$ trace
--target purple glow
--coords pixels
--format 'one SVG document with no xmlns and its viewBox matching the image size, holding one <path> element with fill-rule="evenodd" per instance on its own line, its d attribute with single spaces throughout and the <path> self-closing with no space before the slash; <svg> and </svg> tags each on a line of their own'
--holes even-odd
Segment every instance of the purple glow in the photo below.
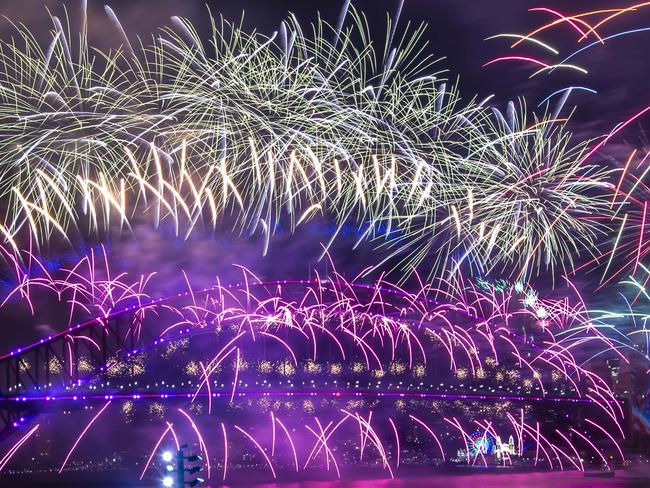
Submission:
<svg viewBox="0 0 650 488">
<path fill-rule="evenodd" d="M 299 397 L 314 396 L 351 397 L 374 398 L 382 397 L 393 398 L 430 398 L 456 400 L 516 401 L 521 402 L 561 402 L 574 403 L 597 404 L 595 400 L 586 398 L 568 397 L 553 397 L 501 395 L 483 395 L 440 393 L 390 392 L 367 391 L 363 392 L 339 391 L 264 391 L 248 392 L 238 391 L 234 396 L 239 397 L 255 397 L 294 396 Z M 122 394 L 98 394 L 47 396 L 36 396 L 22 395 L 13 397 L 9 396 L 0 398 L 0 402 L 53 401 L 101 400 L 114 399 L 162 399 L 200 397 L 208 397 L 208 393 L 175 392 L 159 393 Z M 211 397 L 228 399 L 232 395 L 232 390 L 212 391 Z"/>
</svg>

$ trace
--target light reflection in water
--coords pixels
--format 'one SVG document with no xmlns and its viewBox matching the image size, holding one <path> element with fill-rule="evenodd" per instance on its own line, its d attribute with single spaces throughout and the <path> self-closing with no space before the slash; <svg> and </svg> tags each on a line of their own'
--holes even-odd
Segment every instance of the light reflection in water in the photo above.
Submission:
<svg viewBox="0 0 650 488">
<path fill-rule="evenodd" d="M 580 473 L 556 472 L 552 473 L 475 474 L 469 475 L 443 475 L 431 477 L 418 477 L 389 480 L 382 479 L 345 481 L 313 481 L 290 483 L 276 483 L 257 485 L 254 488 L 552 488 L 650 488 L 650 471 L 642 474 L 620 473 L 611 478 L 604 478 L 593 476 L 585 476 Z"/>
</svg>

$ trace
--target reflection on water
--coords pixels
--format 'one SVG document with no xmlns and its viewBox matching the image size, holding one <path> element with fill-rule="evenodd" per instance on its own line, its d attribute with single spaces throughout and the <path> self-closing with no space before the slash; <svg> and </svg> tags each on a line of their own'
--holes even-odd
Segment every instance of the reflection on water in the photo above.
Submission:
<svg viewBox="0 0 650 488">
<path fill-rule="evenodd" d="M 277 483 L 256 485 L 256 488 L 611 488 L 650 488 L 650 472 L 645 475 L 619 472 L 616 477 L 608 478 L 592 477 L 573 472 L 556 472 L 551 473 L 481 474 L 441 476 L 387 480 L 362 480 L 333 482 L 329 481 L 316 481 L 293 483 Z"/>
<path fill-rule="evenodd" d="M 577 472 L 525 472 L 515 473 L 493 472 L 489 473 L 477 471 L 470 473 L 439 474 L 432 476 L 423 476 L 419 473 L 409 473 L 405 476 L 395 480 L 385 479 L 363 479 L 340 481 L 316 481 L 282 482 L 258 484 L 243 479 L 251 475 L 251 471 L 240 471 L 235 478 L 239 481 L 224 486 L 218 477 L 214 477 L 203 486 L 207 488 L 379 488 L 650 488 L 650 466 L 639 466 L 625 471 L 617 471 L 616 476 L 607 478 L 583 475 Z M 85 483 L 77 481 L 61 483 L 50 479 L 45 482 L 26 479 L 18 476 L 11 481 L 0 477 L 0 486 L 10 486 L 14 488 L 59 488 L 63 486 L 67 488 L 86 488 L 90 486 L 105 488 L 160 488 L 160 483 L 144 485 L 138 481 L 118 483 L 108 475 L 102 479 Z M 350 476 L 364 476 L 358 472 L 341 473 Z"/>
</svg>

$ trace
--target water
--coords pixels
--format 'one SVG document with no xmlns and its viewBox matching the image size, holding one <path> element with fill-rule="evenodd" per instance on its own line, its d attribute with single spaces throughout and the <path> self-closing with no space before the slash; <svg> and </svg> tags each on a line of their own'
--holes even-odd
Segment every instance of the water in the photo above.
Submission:
<svg viewBox="0 0 650 488">
<path fill-rule="evenodd" d="M 429 477 L 418 477 L 389 480 L 383 480 L 325 481 L 316 481 L 289 483 L 276 483 L 255 485 L 256 488 L 561 488 L 650 488 L 650 472 L 617 472 L 616 476 L 611 478 L 603 478 L 586 476 L 576 472 L 553 472 L 551 473 L 474 474 L 468 475 L 445 475 Z"/>
<path fill-rule="evenodd" d="M 282 482 L 258 484 L 242 481 L 222 486 L 219 475 L 213 477 L 214 483 L 208 483 L 203 487 L 244 488 L 650 488 L 650 468 L 617 471 L 615 477 L 607 478 L 585 476 L 577 472 L 488 473 L 474 472 L 470 474 L 458 474 L 427 476 L 408 476 L 393 480 L 387 479 L 372 479 L 337 481 L 316 481 Z M 118 482 L 108 474 L 99 480 L 91 482 L 69 482 L 61 483 L 60 479 L 53 477 L 44 481 L 17 477 L 10 479 L 0 478 L 0 486 L 9 486 L 17 488 L 27 487 L 32 488 L 40 487 L 49 488 L 64 486 L 71 488 L 94 486 L 106 488 L 159 488 L 159 484 L 142 483 L 135 480 L 127 482 Z"/>
</svg>

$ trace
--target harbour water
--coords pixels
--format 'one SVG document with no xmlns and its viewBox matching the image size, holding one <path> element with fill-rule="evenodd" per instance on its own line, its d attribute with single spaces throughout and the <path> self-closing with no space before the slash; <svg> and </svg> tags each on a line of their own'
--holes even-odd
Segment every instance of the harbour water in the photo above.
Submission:
<svg viewBox="0 0 650 488">
<path fill-rule="evenodd" d="M 291 483 L 276 483 L 256 485 L 256 488 L 478 488 L 628 488 L 650 488 L 650 471 L 635 471 L 617 472 L 615 477 L 586 476 L 577 472 L 544 472 L 500 474 L 486 474 L 476 473 L 465 475 L 444 475 L 428 477 L 412 477 L 390 480 L 381 479 L 342 481 L 315 481 Z"/>
<path fill-rule="evenodd" d="M 360 472 L 346 474 L 356 478 L 339 481 L 321 480 L 262 483 L 253 482 L 252 478 L 260 479 L 259 475 L 267 473 L 251 472 L 240 472 L 232 478 L 239 481 L 222 484 L 220 477 L 215 475 L 202 487 L 207 488 L 337 488 L 650 488 L 650 466 L 641 466 L 633 468 L 615 471 L 615 476 L 605 477 L 602 472 L 595 471 L 586 476 L 582 473 L 574 471 L 556 472 L 488 472 L 474 471 L 467 473 L 438 473 L 428 476 L 419 471 L 413 472 L 395 479 L 367 478 Z M 72 478 L 59 479 L 46 477 L 42 479 L 18 477 L 0 478 L 0 486 L 23 487 L 35 488 L 39 487 L 50 488 L 64 486 L 71 488 L 93 486 L 105 488 L 158 488 L 162 483 L 140 482 L 124 474 L 120 475 L 108 473 L 99 478 L 95 477 L 92 482 L 88 480 Z"/>
</svg>

